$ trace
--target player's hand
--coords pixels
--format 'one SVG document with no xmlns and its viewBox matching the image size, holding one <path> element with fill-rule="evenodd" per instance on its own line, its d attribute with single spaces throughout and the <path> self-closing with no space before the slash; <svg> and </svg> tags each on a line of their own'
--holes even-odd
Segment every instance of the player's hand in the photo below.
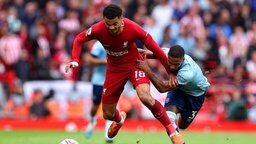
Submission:
<svg viewBox="0 0 256 144">
<path fill-rule="evenodd" d="M 146 60 L 145 59 L 143 60 L 139 60 L 138 58 L 135 62 L 135 67 L 140 69 L 146 72 L 150 69 Z M 145 57 L 146 57 L 146 56 L 145 55 Z"/>
<path fill-rule="evenodd" d="M 75 67 L 78 67 L 79 65 L 77 62 L 73 61 L 68 63 L 67 63 L 65 67 L 65 73 L 68 73 L 69 69 L 71 69 Z"/>
<path fill-rule="evenodd" d="M 168 80 L 170 87 L 174 88 L 178 86 L 178 83 L 177 76 L 173 74 L 169 74 L 169 82 Z"/>
<path fill-rule="evenodd" d="M 153 54 L 151 51 L 143 49 L 139 49 L 139 53 L 145 58 L 143 59 L 148 58 L 152 58 Z"/>
</svg>

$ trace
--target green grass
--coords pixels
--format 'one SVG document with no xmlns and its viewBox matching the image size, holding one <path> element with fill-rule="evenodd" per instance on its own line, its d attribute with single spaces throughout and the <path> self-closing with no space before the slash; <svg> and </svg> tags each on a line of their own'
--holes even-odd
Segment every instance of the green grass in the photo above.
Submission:
<svg viewBox="0 0 256 144">
<path fill-rule="evenodd" d="M 71 138 L 77 140 L 81 144 L 104 144 L 103 132 L 99 131 L 94 132 L 90 140 L 84 138 L 83 132 L 74 132 L 70 133 L 62 131 L 0 131 L 0 144 L 59 144 L 60 141 L 66 138 Z M 181 134 L 185 137 L 186 144 L 246 144 L 255 143 L 255 139 L 256 133 L 212 133 L 190 132 L 184 132 Z M 115 144 L 169 144 L 171 143 L 165 132 L 127 132 L 121 131 L 116 137 Z"/>
</svg>

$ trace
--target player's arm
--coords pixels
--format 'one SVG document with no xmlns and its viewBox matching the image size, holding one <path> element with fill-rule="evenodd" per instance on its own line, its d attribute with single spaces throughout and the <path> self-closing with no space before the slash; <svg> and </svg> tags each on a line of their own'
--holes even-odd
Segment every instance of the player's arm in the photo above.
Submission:
<svg viewBox="0 0 256 144">
<path fill-rule="evenodd" d="M 71 62 L 67 63 L 65 67 L 65 72 L 68 72 L 69 70 L 70 69 L 76 67 L 80 66 L 79 65 L 79 60 L 82 48 L 82 44 L 88 41 L 89 40 L 87 36 L 86 35 L 86 31 L 82 31 L 84 32 L 79 33 L 75 38 L 73 42 L 72 54 L 71 58 Z"/>
<path fill-rule="evenodd" d="M 153 53 L 153 52 L 150 51 L 145 49 L 139 48 L 138 47 L 138 52 L 144 57 L 148 58 L 149 59 L 156 59 L 156 58 Z"/>
<path fill-rule="evenodd" d="M 145 33 L 144 31 L 144 37 L 143 35 L 141 39 L 144 44 L 147 48 L 149 50 L 154 54 L 151 56 L 156 56 L 157 58 L 165 68 L 168 73 L 170 73 L 168 66 L 167 56 L 165 54 L 158 45 L 153 39 L 149 33 Z"/>
<path fill-rule="evenodd" d="M 135 37 L 136 37 L 145 45 L 148 50 L 152 51 L 155 56 L 157 56 L 157 58 L 162 64 L 165 68 L 168 73 L 169 73 L 168 63 L 167 58 L 165 54 L 158 45 L 153 39 L 151 35 L 143 30 L 138 24 L 134 23 L 133 27 L 131 27 L 135 30 L 133 32 Z"/>
<path fill-rule="evenodd" d="M 141 39 L 141 40 L 148 49 L 153 53 L 152 57 L 154 57 L 156 56 L 157 58 L 165 68 L 169 75 L 170 81 L 169 79 L 169 83 L 170 87 L 176 87 L 178 86 L 178 82 L 175 74 L 173 73 L 169 70 L 167 56 L 165 54 L 158 45 L 153 39 L 150 34 L 145 32 L 144 30 L 137 27 L 137 31 Z"/>
<path fill-rule="evenodd" d="M 162 93 L 175 89 L 177 87 L 171 87 L 168 82 L 169 81 L 163 81 L 158 78 L 157 78 L 148 65 L 146 61 L 147 60 L 137 60 L 135 61 L 135 65 L 138 69 L 139 68 L 145 72 L 149 77 L 151 81 L 158 91 Z"/>
<path fill-rule="evenodd" d="M 178 86 L 178 81 L 176 75 L 173 73 L 169 72 L 169 84 L 171 87 L 175 87 Z M 157 59 L 156 55 L 152 52 L 148 50 L 142 49 L 138 51 L 143 55 L 144 58 L 146 56 L 147 58 L 152 59 Z M 161 48 L 161 49 L 165 54 L 166 56 L 169 50 L 169 48 Z"/>
<path fill-rule="evenodd" d="M 151 51 L 146 49 L 138 48 L 139 53 L 143 55 L 144 58 L 146 55 L 146 58 L 151 59 L 157 59 L 157 56 Z M 169 49 L 170 48 L 161 48 L 161 49 L 167 57 Z"/>
</svg>

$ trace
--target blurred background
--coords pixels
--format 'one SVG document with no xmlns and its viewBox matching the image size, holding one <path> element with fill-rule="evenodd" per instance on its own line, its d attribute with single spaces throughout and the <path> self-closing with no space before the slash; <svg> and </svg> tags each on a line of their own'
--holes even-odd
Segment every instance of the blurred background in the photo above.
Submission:
<svg viewBox="0 0 256 144">
<path fill-rule="evenodd" d="M 119 4 L 124 11 L 124 16 L 134 21 L 145 29 L 161 47 L 169 47 L 176 44 L 183 46 L 187 54 L 191 55 L 201 67 L 207 76 L 211 86 L 208 92 L 206 102 L 194 122 L 203 123 L 208 122 L 216 123 L 237 121 L 249 125 L 248 129 L 255 129 L 256 121 L 256 0 L 0 0 L 0 125 L 0 129 L 11 129 L 38 126 L 34 125 L 17 125 L 22 120 L 37 120 L 42 123 L 47 122 L 40 120 L 63 121 L 73 120 L 81 127 L 85 126 L 91 106 L 91 75 L 94 68 L 86 62 L 86 57 L 95 41 L 85 43 L 81 57 L 81 66 L 68 74 L 64 74 L 64 64 L 70 61 L 72 42 L 76 34 L 88 28 L 102 18 L 101 11 L 103 7 L 111 3 Z M 154 120 L 153 116 L 139 101 L 131 85 L 128 82 L 119 102 L 119 108 L 128 113 L 128 120 Z M 164 78 L 165 70 L 157 60 L 147 60 L 157 75 Z M 164 103 L 165 94 L 160 94 L 152 85 L 151 92 L 154 97 Z M 62 128 L 61 123 L 55 123 L 48 128 Z M 102 118 L 101 109 L 97 117 Z M 144 48 L 139 41 L 138 47 Z"/>
</svg>

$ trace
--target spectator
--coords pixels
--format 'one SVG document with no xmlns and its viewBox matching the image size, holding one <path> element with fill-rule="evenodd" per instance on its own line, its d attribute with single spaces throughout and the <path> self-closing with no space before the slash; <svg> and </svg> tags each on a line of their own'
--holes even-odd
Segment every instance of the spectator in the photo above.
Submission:
<svg viewBox="0 0 256 144">
<path fill-rule="evenodd" d="M 199 14 L 199 8 L 197 3 L 193 3 L 191 7 L 189 9 L 188 14 L 187 14 L 183 17 L 182 17 L 180 21 L 181 29 L 185 29 L 185 27 L 191 27 L 191 31 L 190 31 L 189 35 L 193 36 L 195 38 L 199 37 L 200 33 L 204 30 L 203 21 Z"/>
<path fill-rule="evenodd" d="M 50 115 L 50 113 L 48 109 L 47 108 L 47 100 L 52 97 L 52 91 L 48 97 L 44 95 L 42 90 L 38 89 L 36 90 L 35 90 L 33 94 L 32 101 L 31 105 L 29 106 L 31 114 L 31 117 L 34 118 L 46 117 Z"/>
<path fill-rule="evenodd" d="M 30 63 L 29 60 L 29 54 L 27 50 L 26 49 L 22 49 L 21 56 L 20 58 L 14 66 L 15 74 L 16 72 L 17 76 L 21 81 L 23 83 L 29 80 L 30 79 L 31 69 Z"/>
<path fill-rule="evenodd" d="M 247 118 L 247 111 L 245 105 L 245 99 L 244 101 L 241 97 L 241 91 L 238 89 L 234 89 L 234 91 L 230 102 L 228 102 L 228 111 L 227 118 L 230 120 L 246 120 Z"/>
</svg>

